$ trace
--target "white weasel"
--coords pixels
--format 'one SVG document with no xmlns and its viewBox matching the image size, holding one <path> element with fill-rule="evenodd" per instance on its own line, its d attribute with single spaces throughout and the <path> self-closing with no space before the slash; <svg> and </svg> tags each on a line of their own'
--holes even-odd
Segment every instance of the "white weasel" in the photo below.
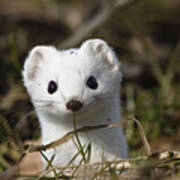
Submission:
<svg viewBox="0 0 180 180">
<path fill-rule="evenodd" d="M 23 71 L 24 83 L 27 90 L 31 97 L 32 102 L 34 106 L 40 122 L 42 133 L 42 143 L 45 144 L 49 143 L 61 137 L 73 129 L 73 113 L 75 114 L 78 128 L 85 126 L 91 126 L 116 122 L 120 121 L 120 100 L 119 96 L 121 76 L 119 61 L 111 48 L 103 40 L 97 39 L 92 39 L 84 42 L 79 49 L 71 49 L 62 51 L 58 51 L 56 48 L 49 46 L 37 46 L 31 51 L 25 62 Z M 95 162 L 104 160 L 125 159 L 128 155 L 126 140 L 125 140 L 122 129 L 119 125 L 118 127 L 95 130 L 78 134 L 81 142 L 83 145 L 91 142 L 92 146 L 91 162 Z M 50 159 L 55 154 L 53 165 L 67 165 L 78 151 L 72 140 L 69 140 L 68 142 L 51 150 L 45 151 L 45 155 Z M 82 157 L 79 155 L 73 163 L 78 164 Z M 45 161 L 43 165 L 47 165 Z"/>
</svg>

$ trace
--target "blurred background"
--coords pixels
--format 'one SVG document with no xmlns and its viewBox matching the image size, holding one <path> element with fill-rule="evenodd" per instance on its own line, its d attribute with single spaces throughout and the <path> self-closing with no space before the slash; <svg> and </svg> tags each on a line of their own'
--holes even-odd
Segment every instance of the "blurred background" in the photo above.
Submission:
<svg viewBox="0 0 180 180">
<path fill-rule="evenodd" d="M 119 58 L 122 64 L 123 78 L 121 93 L 121 100 L 123 117 L 136 116 L 138 117 L 143 126 L 153 152 L 172 149 L 180 150 L 180 40 L 180 1 L 176 0 L 114 0 L 110 1 L 102 0 L 33 0 L 29 1 L 19 0 L 0 0 L 0 170 L 5 170 L 17 161 L 21 153 L 18 149 L 26 142 L 30 140 L 35 142 L 40 136 L 39 125 L 28 96 L 23 86 L 21 72 L 25 58 L 31 48 L 37 45 L 54 45 L 60 49 L 72 47 L 77 47 L 85 40 L 91 38 L 101 38 L 108 42 L 109 45 L 113 47 Z M 124 122 L 124 128 L 129 144 L 130 153 L 131 157 L 145 154 L 140 137 L 137 125 L 132 122 Z"/>
</svg>

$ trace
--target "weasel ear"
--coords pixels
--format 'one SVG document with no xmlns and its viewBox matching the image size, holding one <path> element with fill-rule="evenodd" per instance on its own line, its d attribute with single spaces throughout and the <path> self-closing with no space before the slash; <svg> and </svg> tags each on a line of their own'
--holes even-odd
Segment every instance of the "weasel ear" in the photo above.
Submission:
<svg viewBox="0 0 180 180">
<path fill-rule="evenodd" d="M 115 53 L 114 52 L 109 46 L 106 42 L 100 39 L 92 39 L 85 41 L 82 45 L 83 50 L 84 50 L 88 53 L 90 53 L 97 57 L 97 59 L 104 61 L 104 63 L 105 63 L 114 70 L 119 70 L 119 68 L 120 64 L 118 59 Z"/>
<path fill-rule="evenodd" d="M 25 61 L 24 66 L 23 74 L 24 80 L 25 81 L 31 81 L 35 78 L 36 72 L 37 74 L 38 69 L 44 60 L 48 53 L 51 49 L 55 49 L 54 47 L 44 46 L 37 46 L 33 48 L 30 52 L 28 56 Z"/>
</svg>

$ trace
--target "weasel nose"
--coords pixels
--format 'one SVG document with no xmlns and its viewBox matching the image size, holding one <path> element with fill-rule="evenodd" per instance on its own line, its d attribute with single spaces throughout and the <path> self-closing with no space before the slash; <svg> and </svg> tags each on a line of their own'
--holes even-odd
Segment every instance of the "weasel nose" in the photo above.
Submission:
<svg viewBox="0 0 180 180">
<path fill-rule="evenodd" d="M 66 105 L 67 109 L 71 110 L 72 111 L 78 111 L 83 105 L 80 101 L 74 100 L 69 101 Z"/>
</svg>

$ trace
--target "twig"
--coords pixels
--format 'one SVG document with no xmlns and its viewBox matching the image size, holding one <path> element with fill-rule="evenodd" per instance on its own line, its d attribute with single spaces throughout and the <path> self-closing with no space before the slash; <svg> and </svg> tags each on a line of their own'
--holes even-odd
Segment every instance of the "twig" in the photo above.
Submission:
<svg viewBox="0 0 180 180">
<path fill-rule="evenodd" d="M 130 168 L 131 164 L 130 166 L 131 162 L 133 164 L 136 162 L 143 161 L 147 160 L 149 156 L 145 156 L 147 155 L 143 156 L 139 156 L 134 158 L 131 158 L 127 160 L 123 159 L 121 160 L 101 162 L 91 163 L 89 163 L 81 165 L 81 167 L 90 167 L 92 166 L 94 168 L 98 168 L 98 167 L 103 165 L 106 164 L 111 164 L 116 166 L 117 167 L 123 167 L 121 166 L 125 165 L 125 167 Z M 169 158 L 178 159 L 180 158 L 180 151 L 176 151 L 170 150 L 172 151 L 168 151 L 158 152 L 157 151 L 156 156 L 152 156 L 152 158 L 154 157 L 157 161 L 157 159 L 160 160 L 164 159 L 164 160 Z M 61 169 L 65 170 L 67 167 L 68 171 L 70 169 L 74 169 L 79 168 L 79 165 L 71 165 L 64 167 L 57 166 L 53 167 L 58 169 L 59 170 L 63 170 Z M 159 158 L 156 158 L 157 157 Z"/>
<path fill-rule="evenodd" d="M 167 172 L 167 168 L 172 171 L 172 166 L 174 166 L 178 165 L 180 156 L 180 152 L 178 151 L 166 151 L 164 152 L 158 152 L 149 157 L 147 156 L 140 156 L 126 160 L 122 160 L 102 162 L 90 163 L 85 164 L 78 166 L 80 165 L 73 165 L 69 166 L 61 167 L 54 166 L 53 169 L 55 169 L 61 172 L 61 174 L 59 174 L 59 178 L 66 179 L 87 179 L 87 176 L 89 179 L 93 179 L 93 177 L 97 175 L 97 179 L 103 179 L 102 176 L 107 178 L 104 179 L 112 179 L 112 176 L 109 176 L 111 172 L 110 171 L 112 170 L 118 173 L 117 179 L 135 180 L 136 179 L 153 179 L 142 175 L 142 172 L 144 172 L 144 168 L 148 168 L 148 172 L 155 172 L 154 169 L 155 171 L 160 172 L 156 170 L 160 169 L 161 170 L 164 168 L 165 171 L 161 172 L 163 173 Z M 17 179 L 21 179 L 24 177 L 37 177 L 37 179 L 35 180 L 39 180 L 40 178 L 45 179 L 44 177 L 47 173 L 47 171 L 43 171 L 40 175 L 30 175 L 32 176 L 28 175 L 18 174 Z M 72 177 L 73 172 L 77 170 L 78 169 L 80 170 L 73 176 Z M 156 163 L 155 167 L 152 167 L 152 161 L 154 165 Z M 142 168 L 139 164 L 143 164 Z M 171 160 L 173 161 L 169 161 L 169 157 Z"/>
<path fill-rule="evenodd" d="M 115 0 L 107 1 L 107 0 L 102 4 L 102 8 L 96 16 L 95 16 L 90 20 L 81 25 L 72 35 L 58 46 L 60 48 L 68 48 L 77 45 L 81 42 L 88 37 L 105 22 L 106 22 L 111 15 L 115 12 L 117 8 L 121 8 L 120 12 L 121 11 L 125 8 L 127 8 L 131 6 L 133 4 L 139 0 Z"/>
<path fill-rule="evenodd" d="M 69 140 L 75 135 L 80 132 L 87 132 L 99 129 L 106 128 L 110 128 L 121 125 L 121 122 L 117 122 L 117 123 L 108 124 L 104 124 L 95 126 L 85 126 L 78 129 L 76 129 L 73 131 L 71 131 L 66 134 L 62 137 L 46 145 L 27 145 L 29 144 L 24 145 L 24 149 L 25 153 L 32 152 L 40 151 L 44 151 L 55 147 L 61 145 L 65 143 Z M 147 155 L 151 155 L 151 151 L 150 146 L 146 137 L 142 126 L 140 122 L 135 118 L 134 118 L 123 119 L 125 120 L 132 120 L 136 122 L 138 126 L 140 133 L 141 138 L 144 145 L 145 150 Z"/>
<path fill-rule="evenodd" d="M 80 132 L 87 132 L 99 129 L 106 128 L 111 128 L 117 126 L 121 124 L 121 122 L 117 122 L 117 123 L 108 124 L 104 124 L 95 126 L 85 126 L 80 128 L 73 131 L 71 131 L 66 134 L 62 137 L 46 145 L 31 145 L 25 144 L 23 150 L 24 148 L 25 153 L 31 152 L 42 151 L 42 150 L 44 151 L 55 147 L 61 145 L 65 143 L 72 138 L 75 133 Z"/>
</svg>

